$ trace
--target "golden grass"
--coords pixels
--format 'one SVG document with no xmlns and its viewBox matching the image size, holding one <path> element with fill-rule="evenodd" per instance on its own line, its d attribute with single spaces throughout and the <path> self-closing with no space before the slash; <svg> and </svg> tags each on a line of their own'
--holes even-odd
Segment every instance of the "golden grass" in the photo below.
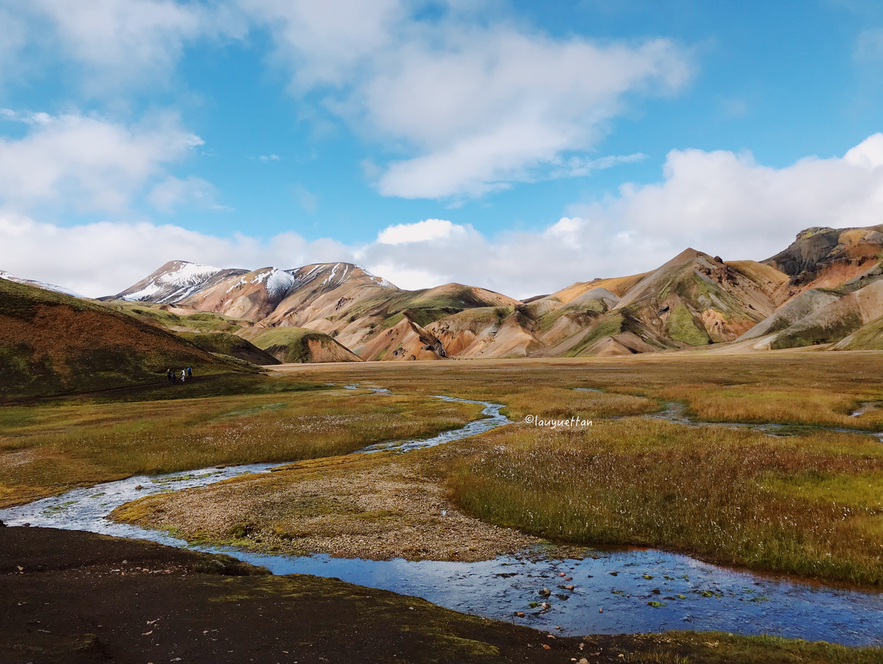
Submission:
<svg viewBox="0 0 883 664">
<path fill-rule="evenodd" d="M 859 402 L 883 401 L 883 352 L 844 352 L 774 351 L 745 355 L 708 355 L 700 353 L 662 353 L 619 358 L 596 358 L 456 361 L 427 363 L 364 363 L 357 366 L 313 365 L 273 367 L 272 374 L 302 380 L 348 381 L 385 386 L 411 393 L 443 393 L 470 398 L 490 399 L 508 405 L 511 418 L 520 420 L 525 414 L 550 415 L 560 411 L 575 416 L 581 408 L 594 417 L 636 414 L 651 409 L 650 403 L 668 400 L 683 401 L 698 418 L 713 421 L 768 422 L 883 430 L 883 409 L 854 418 L 848 415 Z M 572 392 L 571 387 L 603 388 L 606 401 L 591 393 Z M 640 397 L 644 400 L 612 401 L 614 395 Z M 599 398 L 595 403 L 580 404 L 577 400 Z"/>
<path fill-rule="evenodd" d="M 856 584 L 883 585 L 883 494 L 875 493 L 883 475 L 883 445 L 871 438 L 855 434 L 822 433 L 794 438 L 773 438 L 749 431 L 718 427 L 696 428 L 666 422 L 630 418 L 577 430 L 551 431 L 519 425 L 489 433 L 472 455 L 452 465 L 449 483 L 456 501 L 469 512 L 499 525 L 516 527 L 539 536 L 581 544 L 614 544 L 652 546 L 687 552 L 714 562 Z"/>
</svg>

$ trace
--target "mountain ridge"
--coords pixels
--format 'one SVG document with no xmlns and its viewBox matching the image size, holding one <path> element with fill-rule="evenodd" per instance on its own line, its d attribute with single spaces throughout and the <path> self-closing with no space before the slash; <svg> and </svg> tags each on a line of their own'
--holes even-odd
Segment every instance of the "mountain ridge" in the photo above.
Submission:
<svg viewBox="0 0 883 664">
<path fill-rule="evenodd" d="M 834 344 L 853 334 L 852 344 L 875 344 L 872 334 L 855 334 L 883 315 L 883 275 L 883 229 L 882 225 L 863 228 L 811 228 L 801 231 L 787 248 L 764 261 L 726 260 L 689 247 L 655 269 L 638 274 L 576 282 L 554 293 L 519 300 L 478 286 L 451 283 L 410 292 L 350 262 L 316 263 L 295 268 L 218 268 L 179 260 L 171 261 L 126 290 L 107 298 L 173 312 L 176 317 L 213 314 L 229 321 L 222 330 L 246 338 L 259 338 L 263 330 L 288 328 L 325 334 L 329 339 L 310 338 L 318 357 L 376 361 L 634 354 L 722 344 L 754 351 L 814 344 Z M 300 357 L 303 333 L 290 333 L 294 346 L 283 344 L 276 349 L 277 358 Z"/>
</svg>

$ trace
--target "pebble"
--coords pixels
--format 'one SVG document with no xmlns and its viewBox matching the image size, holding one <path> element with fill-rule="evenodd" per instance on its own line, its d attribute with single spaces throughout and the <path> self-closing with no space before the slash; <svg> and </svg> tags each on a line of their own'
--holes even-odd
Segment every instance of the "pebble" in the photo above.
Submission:
<svg viewBox="0 0 883 664">
<path fill-rule="evenodd" d="M 574 585 L 565 585 L 564 587 L 566 590 L 573 591 L 575 587 Z"/>
<path fill-rule="evenodd" d="M 547 610 L 551 608 L 551 604 L 547 603 L 548 602 L 544 602 L 540 605 L 543 609 Z"/>
<path fill-rule="evenodd" d="M 599 613 L 603 613 L 603 608 L 599 608 Z"/>
<path fill-rule="evenodd" d="M 520 611 L 518 611 L 514 614 L 518 617 L 525 617 L 525 613 Z"/>
<path fill-rule="evenodd" d="M 143 488 L 144 487 L 140 484 L 139 484 L 135 486 L 135 490 L 138 491 L 142 490 Z"/>
<path fill-rule="evenodd" d="M 551 591 L 547 588 L 543 588 L 539 593 L 540 595 L 545 596 L 547 597 L 551 595 Z"/>
</svg>

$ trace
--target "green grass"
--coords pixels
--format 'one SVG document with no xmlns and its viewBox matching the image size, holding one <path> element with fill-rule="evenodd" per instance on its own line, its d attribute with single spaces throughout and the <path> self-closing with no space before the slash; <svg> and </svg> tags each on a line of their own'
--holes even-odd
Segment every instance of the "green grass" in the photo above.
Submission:
<svg viewBox="0 0 883 664">
<path fill-rule="evenodd" d="M 701 329 L 694 323 L 693 315 L 683 303 L 678 303 L 674 308 L 668 321 L 668 334 L 671 338 L 693 346 L 707 345 L 709 342 L 709 337 L 703 326 Z"/>
<path fill-rule="evenodd" d="M 200 348 L 209 352 L 221 354 L 262 365 L 278 364 L 278 360 L 242 337 L 223 332 L 213 333 L 179 333 L 179 335 Z"/>
<path fill-rule="evenodd" d="M 281 361 L 287 363 L 303 363 L 311 361 L 312 355 L 309 345 L 310 341 L 328 342 L 333 340 L 326 334 L 305 328 L 291 327 L 281 327 L 277 328 L 268 328 L 253 336 L 249 335 L 254 345 L 272 355 Z"/>
<path fill-rule="evenodd" d="M 150 303 L 113 301 L 108 302 L 106 306 L 133 316 L 140 320 L 158 325 L 168 329 L 179 329 L 183 328 L 197 333 L 232 332 L 243 328 L 253 326 L 252 322 L 234 318 L 211 312 L 197 312 L 186 314 L 179 314 Z"/>
<path fill-rule="evenodd" d="M 661 634 L 633 635 L 622 635 L 614 637 L 587 636 L 584 651 L 603 650 L 606 662 L 629 662 L 645 664 L 880 664 L 883 660 L 883 649 L 871 647 L 867 648 L 854 648 L 823 642 L 814 642 L 763 635 L 759 636 L 744 636 L 721 632 L 672 631 Z"/>
<path fill-rule="evenodd" d="M 802 347 L 839 341 L 862 327 L 863 322 L 858 313 L 850 313 L 825 325 L 821 324 L 813 326 L 779 334 L 773 341 L 770 347 L 774 350 L 788 348 Z"/>
<path fill-rule="evenodd" d="M 597 325 L 573 348 L 566 355 L 572 357 L 577 355 L 597 341 L 605 337 L 614 336 L 622 332 L 625 319 L 621 313 L 616 313 L 603 320 Z"/>
</svg>

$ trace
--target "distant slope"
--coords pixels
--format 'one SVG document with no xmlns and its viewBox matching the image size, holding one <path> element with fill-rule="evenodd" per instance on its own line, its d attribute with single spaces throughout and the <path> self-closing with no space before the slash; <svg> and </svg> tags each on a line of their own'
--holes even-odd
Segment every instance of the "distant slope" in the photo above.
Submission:
<svg viewBox="0 0 883 664">
<path fill-rule="evenodd" d="M 168 305 L 138 302 L 110 301 L 104 303 L 107 307 L 133 316 L 146 323 L 153 324 L 174 332 L 188 332 L 201 333 L 224 332 L 233 333 L 241 328 L 253 326 L 253 322 L 208 312 L 197 312 Z"/>
<path fill-rule="evenodd" d="M 167 368 L 193 367 L 200 375 L 239 368 L 238 363 L 228 363 L 168 332 L 96 303 L 6 280 L 0 280 L 0 396 L 43 395 L 76 391 L 97 390 L 162 380 Z"/>
<path fill-rule="evenodd" d="M 42 282 L 18 277 L 11 274 L 3 270 L 0 270 L 0 279 L 6 280 L 18 283 L 32 286 L 47 290 L 69 295 L 73 297 L 82 297 L 80 294 L 66 288 L 52 284 Z"/>
<path fill-rule="evenodd" d="M 269 353 L 259 348 L 246 339 L 236 335 L 222 332 L 210 333 L 189 333 L 185 332 L 178 335 L 205 351 L 226 355 L 258 365 L 271 365 L 280 364 L 279 360 Z"/>
<path fill-rule="evenodd" d="M 880 317 L 862 326 L 833 346 L 833 350 L 883 350 L 883 317 Z"/>
<path fill-rule="evenodd" d="M 879 263 L 883 250 L 883 225 L 864 228 L 833 229 L 829 228 L 812 228 L 801 231 L 789 247 L 763 262 L 788 275 L 790 279 L 776 296 L 779 301 L 784 302 L 811 288 L 835 288 L 859 276 Z"/>
<path fill-rule="evenodd" d="M 250 341 L 256 346 L 282 363 L 337 362 L 361 361 L 359 357 L 327 335 L 313 330 L 293 327 L 269 328 L 256 327 L 239 331 L 240 336 Z"/>
<path fill-rule="evenodd" d="M 756 339 L 755 348 L 781 349 L 839 342 L 874 320 L 883 315 L 883 267 L 875 263 L 869 270 L 835 288 L 813 288 L 805 290 L 781 307 L 778 311 L 742 336 L 740 340 Z M 864 337 L 867 346 L 869 331 L 865 330 Z"/>
</svg>

